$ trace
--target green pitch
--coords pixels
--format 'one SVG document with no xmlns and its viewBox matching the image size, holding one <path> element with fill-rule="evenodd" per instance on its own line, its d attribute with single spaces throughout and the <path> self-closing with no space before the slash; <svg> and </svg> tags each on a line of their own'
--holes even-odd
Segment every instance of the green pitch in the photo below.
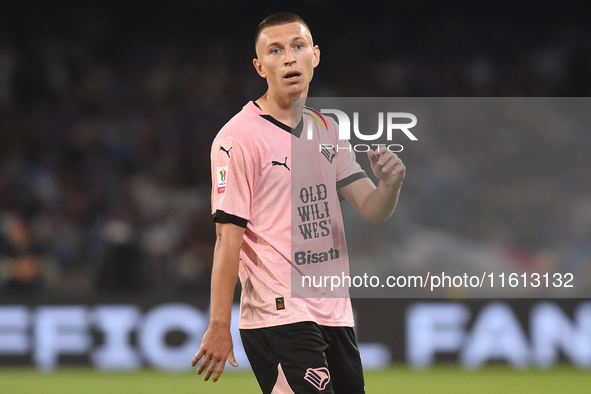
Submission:
<svg viewBox="0 0 591 394">
<path fill-rule="evenodd" d="M 458 393 L 537 393 L 589 393 L 591 389 L 591 371 L 578 369 L 568 366 L 562 366 L 547 370 L 531 370 L 517 371 L 505 366 L 490 366 L 474 371 L 466 371 L 454 366 L 439 366 L 422 371 L 417 371 L 401 366 L 393 366 L 380 372 L 366 372 L 366 386 L 368 394 L 415 393 Z M 42 373 L 31 369 L 17 368 L 0 368 L 0 393 L 6 394 L 19 393 L 127 393 L 195 393 L 216 394 L 220 393 L 243 394 L 260 393 L 254 377 L 251 373 L 235 372 L 225 373 L 218 383 L 205 382 L 191 372 L 170 374 L 148 370 L 126 373 L 113 373 L 99 372 L 89 369 L 60 369 L 51 373 Z"/>
</svg>

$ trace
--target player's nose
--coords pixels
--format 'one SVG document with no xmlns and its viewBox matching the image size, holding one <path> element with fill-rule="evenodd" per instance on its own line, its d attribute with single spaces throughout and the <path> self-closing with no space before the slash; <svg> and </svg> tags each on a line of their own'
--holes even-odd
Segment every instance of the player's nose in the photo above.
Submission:
<svg viewBox="0 0 591 394">
<path fill-rule="evenodd" d="M 284 61 L 286 65 L 289 65 L 295 63 L 296 60 L 292 53 L 291 49 L 287 49 L 284 53 L 285 53 L 284 57 Z"/>
</svg>

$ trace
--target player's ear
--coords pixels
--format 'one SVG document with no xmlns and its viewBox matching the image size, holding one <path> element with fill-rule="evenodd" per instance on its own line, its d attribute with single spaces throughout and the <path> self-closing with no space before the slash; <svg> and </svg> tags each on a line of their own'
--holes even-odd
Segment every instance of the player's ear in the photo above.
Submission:
<svg viewBox="0 0 591 394">
<path fill-rule="evenodd" d="M 319 63 L 320 59 L 320 50 L 317 44 L 313 48 L 313 65 L 314 69 Z"/>
<path fill-rule="evenodd" d="M 253 59 L 253 64 L 257 72 L 262 78 L 266 78 L 266 73 L 264 70 L 262 63 L 256 58 Z"/>
</svg>

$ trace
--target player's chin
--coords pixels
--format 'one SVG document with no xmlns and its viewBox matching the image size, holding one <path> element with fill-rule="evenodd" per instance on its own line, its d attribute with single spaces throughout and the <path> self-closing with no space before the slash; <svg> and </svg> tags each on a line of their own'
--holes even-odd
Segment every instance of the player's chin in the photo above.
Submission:
<svg viewBox="0 0 591 394">
<path fill-rule="evenodd" d="M 301 96 L 306 89 L 307 85 L 300 83 L 296 83 L 298 84 L 293 84 L 286 86 L 284 90 L 289 96 L 294 97 Z"/>
</svg>

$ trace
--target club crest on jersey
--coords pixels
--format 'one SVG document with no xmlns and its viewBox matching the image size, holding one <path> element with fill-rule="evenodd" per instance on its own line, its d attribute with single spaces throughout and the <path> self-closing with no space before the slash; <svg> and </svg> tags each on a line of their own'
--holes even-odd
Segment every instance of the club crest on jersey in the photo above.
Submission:
<svg viewBox="0 0 591 394">
<path fill-rule="evenodd" d="M 224 193 L 225 191 L 227 180 L 228 171 L 228 167 L 227 166 L 224 166 L 220 167 L 216 167 L 217 190 L 218 193 Z"/>
<path fill-rule="evenodd" d="M 323 156 L 327 159 L 329 163 L 332 163 L 336 155 L 336 152 L 334 148 L 330 144 L 330 149 L 326 146 L 323 144 L 321 144 L 321 152 Z"/>
</svg>

